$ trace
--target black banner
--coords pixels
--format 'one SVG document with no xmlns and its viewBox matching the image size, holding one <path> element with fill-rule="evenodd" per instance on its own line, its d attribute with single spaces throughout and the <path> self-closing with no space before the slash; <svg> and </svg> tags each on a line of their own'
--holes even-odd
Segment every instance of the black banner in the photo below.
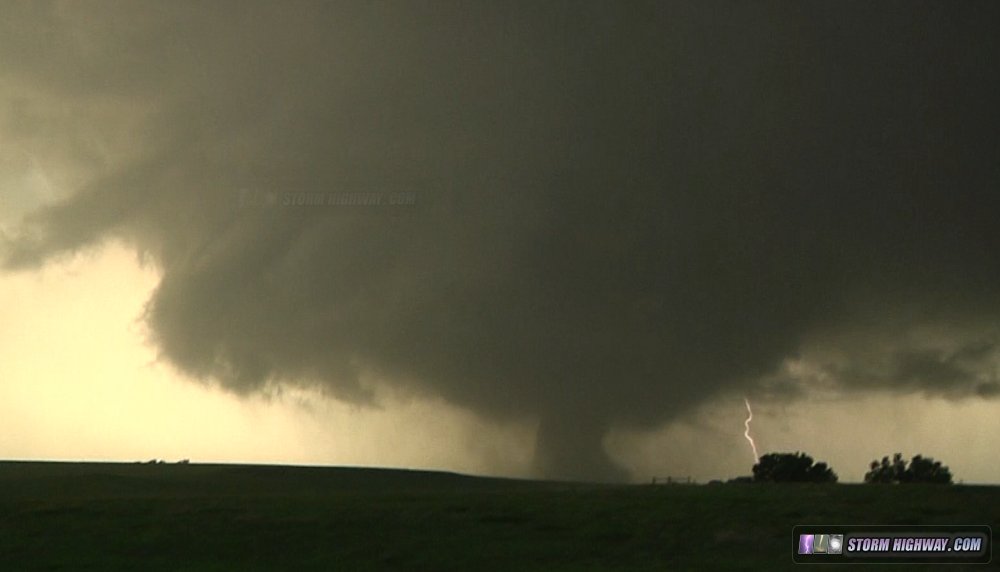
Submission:
<svg viewBox="0 0 1000 572">
<path fill-rule="evenodd" d="M 793 560 L 797 563 L 973 563 L 990 563 L 992 554 L 992 536 L 990 527 L 985 525 L 913 525 L 893 526 L 871 525 L 798 525 L 793 528 L 792 541 Z"/>
</svg>

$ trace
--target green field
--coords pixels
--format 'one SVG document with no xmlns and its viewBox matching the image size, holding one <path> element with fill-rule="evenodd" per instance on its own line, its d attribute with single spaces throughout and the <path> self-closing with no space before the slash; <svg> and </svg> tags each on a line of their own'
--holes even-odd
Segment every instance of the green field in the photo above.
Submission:
<svg viewBox="0 0 1000 572">
<path fill-rule="evenodd" d="M 794 524 L 994 524 L 1000 521 L 1000 487 L 958 486 L 774 485 L 669 485 L 597 486 L 480 478 L 445 473 L 367 469 L 269 466 L 0 462 L 0 570 L 455 570 L 760 570 L 804 569 L 791 563 L 791 529 Z M 907 566 L 852 566 L 848 570 L 878 569 L 900 570 Z M 995 563 L 985 566 L 941 566 L 950 570 L 993 568 Z"/>
</svg>

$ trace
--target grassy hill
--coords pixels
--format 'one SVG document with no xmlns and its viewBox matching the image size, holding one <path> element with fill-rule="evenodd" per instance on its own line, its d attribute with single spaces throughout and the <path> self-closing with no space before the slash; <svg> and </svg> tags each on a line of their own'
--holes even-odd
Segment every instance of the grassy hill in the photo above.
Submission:
<svg viewBox="0 0 1000 572">
<path fill-rule="evenodd" d="M 520 570 L 802 570 L 791 562 L 789 539 L 794 524 L 997 524 L 1000 520 L 1000 487 L 956 486 L 775 485 L 605 486 L 482 478 L 439 472 L 274 466 L 0 462 L 0 570 L 64 569 L 69 570 Z M 854 565 L 850 570 L 887 569 Z"/>
</svg>

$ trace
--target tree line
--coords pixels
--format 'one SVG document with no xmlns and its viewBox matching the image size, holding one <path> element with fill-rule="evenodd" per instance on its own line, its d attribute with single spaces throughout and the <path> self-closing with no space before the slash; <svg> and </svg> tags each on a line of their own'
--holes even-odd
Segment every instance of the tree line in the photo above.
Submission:
<svg viewBox="0 0 1000 572">
<path fill-rule="evenodd" d="M 815 463 L 811 456 L 801 452 L 794 453 L 769 453 L 761 456 L 752 469 L 753 477 L 733 479 L 737 482 L 793 482 L 816 483 L 836 483 L 838 478 L 834 470 L 824 462 Z M 918 483 L 951 484 L 953 479 L 949 468 L 933 458 L 916 455 L 908 463 L 900 453 L 895 453 L 891 461 L 887 455 L 880 461 L 872 460 L 863 482 L 871 484 Z"/>
</svg>

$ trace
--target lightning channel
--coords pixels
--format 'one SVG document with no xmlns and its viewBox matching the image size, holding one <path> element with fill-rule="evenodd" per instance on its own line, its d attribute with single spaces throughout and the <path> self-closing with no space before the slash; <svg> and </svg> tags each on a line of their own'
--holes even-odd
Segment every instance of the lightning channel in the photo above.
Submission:
<svg viewBox="0 0 1000 572">
<path fill-rule="evenodd" d="M 753 418 L 752 410 L 748 399 L 744 396 L 744 400 L 748 414 L 748 416 L 745 422 L 745 431 L 744 435 L 751 447 L 755 464 L 759 462 L 759 455 L 754 441 L 750 434 L 750 423 Z"/>
</svg>

